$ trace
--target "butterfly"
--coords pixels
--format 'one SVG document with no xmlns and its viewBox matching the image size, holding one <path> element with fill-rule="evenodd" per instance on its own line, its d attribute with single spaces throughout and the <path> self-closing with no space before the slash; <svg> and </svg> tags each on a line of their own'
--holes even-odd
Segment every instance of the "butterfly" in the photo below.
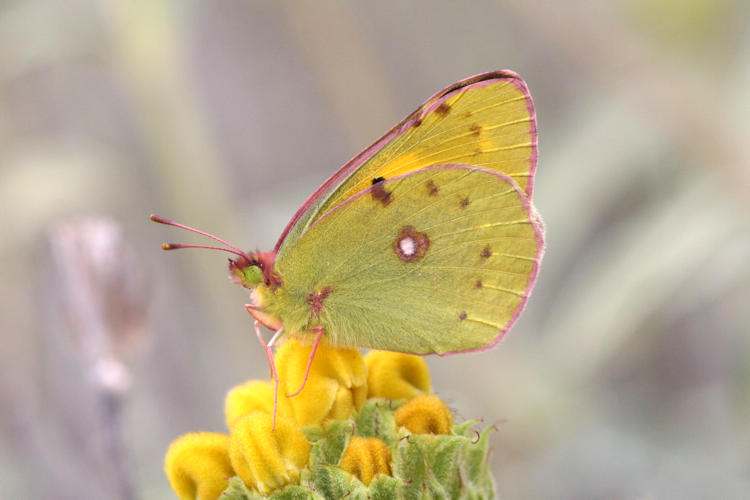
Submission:
<svg viewBox="0 0 750 500">
<path fill-rule="evenodd" d="M 526 84 L 515 72 L 504 70 L 477 75 L 460 81 L 435 94 L 401 122 L 333 174 L 307 200 L 289 222 L 272 251 L 245 252 L 212 235 L 157 216 L 153 220 L 197 232 L 221 242 L 223 246 L 164 244 L 165 249 L 196 247 L 220 249 L 235 255 L 228 263 L 232 279 L 251 291 L 251 303 L 247 305 L 273 369 L 272 345 L 283 333 L 313 343 L 309 364 L 322 339 L 333 345 L 387 350 L 424 355 L 476 351 L 494 346 L 518 319 L 535 284 L 544 249 L 544 226 L 532 203 L 537 156 L 537 130 L 534 106 Z M 265 344 L 257 328 L 259 322 L 277 333 Z"/>
</svg>

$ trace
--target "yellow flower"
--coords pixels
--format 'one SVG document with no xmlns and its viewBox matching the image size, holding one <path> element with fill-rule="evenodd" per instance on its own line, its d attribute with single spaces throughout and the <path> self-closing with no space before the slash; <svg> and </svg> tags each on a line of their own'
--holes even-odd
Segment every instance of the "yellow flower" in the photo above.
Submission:
<svg viewBox="0 0 750 500">
<path fill-rule="evenodd" d="M 221 434 L 204 432 L 183 435 L 170 445 L 165 458 L 165 469 L 170 485 L 181 500 L 216 500 L 227 486 L 227 479 L 234 475 L 228 454 L 229 436 Z"/>
<path fill-rule="evenodd" d="M 430 377 L 426 362 L 423 357 L 414 355 L 385 351 L 371 351 L 364 358 L 368 372 L 367 384 L 369 397 L 380 397 L 394 400 L 399 399 L 410 399 L 414 397 L 431 391 Z"/>
<path fill-rule="evenodd" d="M 273 428 L 273 415 L 255 410 L 241 418 L 233 424 L 229 447 L 229 456 L 235 472 L 244 482 L 247 487 L 265 495 L 278 488 L 298 481 L 300 470 L 306 466 L 310 451 L 310 445 L 298 426 L 291 419 L 277 414 L 275 430 Z"/>
<path fill-rule="evenodd" d="M 288 398 L 284 394 L 292 394 L 301 387 L 312 346 L 292 338 L 280 347 L 276 355 L 276 365 L 281 383 L 279 394 L 280 413 L 293 417 L 300 426 L 317 425 L 329 419 L 345 419 L 363 406 L 367 397 L 367 379 L 366 368 L 361 355 L 357 349 L 345 348 L 334 348 L 321 342 L 315 355 L 305 387 L 299 394 Z"/>
<path fill-rule="evenodd" d="M 260 411 L 271 414 L 273 410 L 273 385 L 270 381 L 251 380 L 231 389 L 228 393 L 225 400 L 225 415 L 228 428 L 231 429 L 237 420 L 253 411 Z"/>
<path fill-rule="evenodd" d="M 368 486 L 376 474 L 382 474 L 391 475 L 391 470 L 390 466 L 392 458 L 391 451 L 383 441 L 374 437 L 353 437 L 349 442 L 340 461 L 340 467 L 344 470 L 355 476 L 363 483 Z"/>
<path fill-rule="evenodd" d="M 415 434 L 451 434 L 453 423 L 450 411 L 443 401 L 436 396 L 432 395 L 423 395 L 415 398 L 406 403 L 397 410 L 395 414 L 395 420 L 397 425 L 405 427 Z"/>
</svg>

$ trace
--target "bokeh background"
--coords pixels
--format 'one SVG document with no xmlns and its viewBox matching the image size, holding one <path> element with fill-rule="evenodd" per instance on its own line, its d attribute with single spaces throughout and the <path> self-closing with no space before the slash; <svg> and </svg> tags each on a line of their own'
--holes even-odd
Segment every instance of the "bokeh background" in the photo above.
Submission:
<svg viewBox="0 0 750 500">
<path fill-rule="evenodd" d="M 509 67 L 526 78 L 537 106 L 541 148 L 535 201 L 547 224 L 548 248 L 536 290 L 523 319 L 494 351 L 429 360 L 435 390 L 455 408 L 458 419 L 479 417 L 496 426 L 491 460 L 501 498 L 748 498 L 750 483 L 750 9 L 744 0 L 500 1 L 358 2 L 86 0 L 7 0 L 0 9 L 0 498 L 123 498 L 128 489 L 142 499 L 173 498 L 161 468 L 169 441 L 188 430 L 223 430 L 223 396 L 230 387 L 246 379 L 267 377 L 267 369 L 243 305 L 246 294 L 226 280 L 225 256 L 210 252 L 160 253 L 160 242 L 199 240 L 147 221 L 152 211 L 211 231 L 246 249 L 269 249 L 296 208 L 328 175 L 446 84 L 476 73 Z M 84 255 L 64 246 L 66 222 L 85 216 L 107 216 L 120 224 L 130 255 L 106 237 L 92 257 L 111 274 L 93 297 L 109 306 L 115 334 L 88 333 L 84 311 L 91 300 L 75 303 L 64 266 L 75 269 Z"/>
</svg>

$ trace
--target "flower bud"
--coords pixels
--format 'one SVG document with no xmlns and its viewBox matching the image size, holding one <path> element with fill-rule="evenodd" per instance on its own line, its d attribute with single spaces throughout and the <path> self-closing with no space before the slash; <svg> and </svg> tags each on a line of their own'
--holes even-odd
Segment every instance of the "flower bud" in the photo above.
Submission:
<svg viewBox="0 0 750 500">
<path fill-rule="evenodd" d="M 405 427 L 414 434 L 451 434 L 453 425 L 452 417 L 449 409 L 441 399 L 433 395 L 423 395 L 410 400 L 398 409 L 395 414 L 395 420 L 397 425 Z"/>
<path fill-rule="evenodd" d="M 201 432 L 183 435 L 170 445 L 165 458 L 165 469 L 168 480 L 172 488 L 181 500 L 217 500 L 228 484 L 227 480 L 234 475 L 228 454 L 229 436 L 216 433 Z"/>
<path fill-rule="evenodd" d="M 342 469 L 357 477 L 362 483 L 368 486 L 376 474 L 382 474 L 391 475 L 391 470 L 390 466 L 392 459 L 391 451 L 383 441 L 374 437 L 353 437 L 348 444 L 341 459 L 340 466 Z"/>
<path fill-rule="evenodd" d="M 225 400 L 225 412 L 227 427 L 231 430 L 234 423 L 242 417 L 254 411 L 259 411 L 271 414 L 273 411 L 273 385 L 270 381 L 251 380 L 231 389 L 228 393 Z"/>
<path fill-rule="evenodd" d="M 273 426 L 273 415 L 264 412 L 256 411 L 244 416 L 233 424 L 229 448 L 229 454 L 232 466 L 248 488 L 264 495 L 285 485 L 298 482 L 300 470 L 305 467 L 309 459 L 310 445 L 305 436 L 292 419 L 277 414 L 275 430 Z"/>
<path fill-rule="evenodd" d="M 410 399 L 416 396 L 430 392 L 431 388 L 429 370 L 423 357 L 419 356 L 387 351 L 379 351 L 375 350 L 368 353 L 364 358 L 368 373 L 367 377 L 368 397 L 380 397 L 393 400 L 400 399 Z"/>
</svg>

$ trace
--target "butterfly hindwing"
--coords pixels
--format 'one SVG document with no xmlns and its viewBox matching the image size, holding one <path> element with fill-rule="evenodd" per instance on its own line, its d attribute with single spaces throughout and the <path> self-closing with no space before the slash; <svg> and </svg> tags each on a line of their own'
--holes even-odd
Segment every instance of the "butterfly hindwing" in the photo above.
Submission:
<svg viewBox="0 0 750 500">
<path fill-rule="evenodd" d="M 517 318 L 534 283 L 542 250 L 542 231 L 524 190 L 505 174 L 459 165 L 440 165 L 379 181 L 335 207 L 313 223 L 287 252 L 276 260 L 276 270 L 284 279 L 269 312 L 280 316 L 288 330 L 302 332 L 322 325 L 332 343 L 424 354 L 480 349 L 494 344 Z"/>
</svg>

